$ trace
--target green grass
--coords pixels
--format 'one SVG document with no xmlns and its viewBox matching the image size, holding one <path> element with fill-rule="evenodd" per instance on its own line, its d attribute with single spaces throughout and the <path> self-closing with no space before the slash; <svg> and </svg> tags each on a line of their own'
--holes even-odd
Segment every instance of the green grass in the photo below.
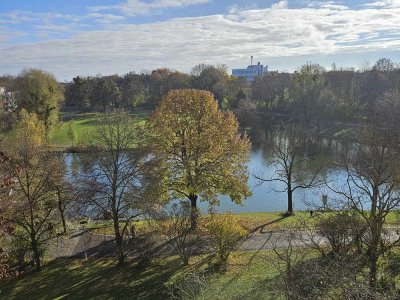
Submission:
<svg viewBox="0 0 400 300">
<path fill-rule="evenodd" d="M 276 212 L 256 212 L 252 213 L 240 213 L 234 214 L 237 219 L 246 229 L 250 231 L 258 227 L 265 226 L 265 228 L 269 230 L 280 229 L 290 226 L 298 226 L 300 220 L 304 220 L 308 222 L 312 222 L 315 220 L 313 218 L 309 218 L 309 214 L 305 212 L 297 212 L 294 216 L 286 218 L 282 218 L 282 213 Z M 87 224 L 87 228 L 91 229 L 100 234 L 114 234 L 114 229 L 111 221 L 103 221 L 101 222 L 91 222 Z M 140 221 L 135 221 L 134 224 L 137 230 L 143 233 L 150 231 L 154 226 L 154 222 L 150 221 L 142 220 Z M 204 216 L 206 217 L 204 220 L 206 223 L 208 214 Z M 123 226 L 125 222 L 121 222 L 121 226 Z M 203 225 L 201 221 L 200 226 Z M 129 231 L 129 225 L 128 228 Z"/>
<path fill-rule="evenodd" d="M 99 117 L 102 116 L 99 114 L 91 113 L 89 114 L 85 114 L 77 115 L 69 121 L 62 121 L 57 125 L 55 127 L 51 136 L 50 140 L 50 144 L 57 146 L 71 146 L 71 142 L 68 137 L 68 133 L 69 123 L 71 122 L 77 134 L 77 142 L 78 144 L 85 139 L 86 136 L 90 135 L 98 124 Z"/>
<path fill-rule="evenodd" d="M 60 114 L 60 120 L 58 124 L 54 126 L 52 130 L 49 142 L 51 147 L 57 149 L 62 149 L 67 148 L 72 146 L 78 146 L 83 143 L 87 143 L 91 133 L 93 133 L 96 127 L 99 123 L 99 120 L 102 115 L 101 113 L 85 113 L 81 114 Z M 68 135 L 68 130 L 70 121 L 77 134 L 77 139 L 73 145 Z M 134 114 L 134 115 L 139 124 L 144 124 L 148 116 L 148 113 L 144 112 Z M 16 130 L 12 130 L 5 133 L 3 143 L 7 144 L 10 139 L 14 136 Z"/>
<path fill-rule="evenodd" d="M 1 292 L 0 297 L 6 297 L 5 299 L 150 299 L 168 299 L 168 285 L 178 281 L 188 274 L 208 269 L 210 260 L 205 256 L 196 256 L 191 259 L 189 266 L 183 267 L 177 257 L 161 258 L 153 261 L 151 265 L 145 269 L 139 269 L 135 263 L 128 263 L 122 267 L 116 267 L 113 260 L 94 260 L 87 262 L 65 259 L 53 261 L 44 266 L 41 272 L 22 275 L 21 277 L 7 282 L 0 288 Z M 269 283 L 276 274 L 270 263 L 273 256 L 272 251 L 262 251 L 258 252 L 237 252 L 232 254 L 229 263 L 228 270 L 225 274 L 211 273 L 208 278 L 199 299 L 231 299 L 239 297 L 246 299 L 271 299 L 270 294 L 271 287 Z"/>
<path fill-rule="evenodd" d="M 296 211 L 293 216 L 289 217 L 283 217 L 283 213 L 277 212 L 264 212 L 242 213 L 235 214 L 238 219 L 245 227 L 249 229 L 253 229 L 265 225 L 265 228 L 271 230 L 278 229 L 282 229 L 286 227 L 300 227 L 304 225 L 313 226 L 319 221 L 321 216 L 328 216 L 333 213 L 328 212 L 318 211 L 314 211 L 313 216 L 314 217 L 310 217 L 310 213 L 306 211 Z M 400 215 L 398 211 L 392 211 L 387 215 L 385 222 L 385 226 L 398 226 L 400 223 Z"/>
<path fill-rule="evenodd" d="M 64 118 L 69 120 L 67 121 L 62 121 L 54 128 L 51 136 L 50 141 L 51 146 L 56 147 L 68 147 L 72 146 L 71 142 L 68 136 L 68 131 L 70 121 L 77 134 L 77 140 L 74 144 L 78 145 L 81 143 L 86 142 L 91 133 L 95 130 L 96 127 L 99 123 L 99 119 L 102 114 L 100 113 L 87 113 L 84 114 L 60 115 L 61 119 Z M 134 115 L 135 117 L 140 124 L 144 124 L 145 121 L 148 115 L 147 113 L 138 113 Z"/>
<path fill-rule="evenodd" d="M 293 227 L 301 227 L 305 225 L 313 227 L 321 219 L 320 216 L 328 216 L 332 213 L 326 212 L 314 212 L 314 216 L 311 218 L 309 212 L 299 211 L 292 216 L 288 217 L 284 217 L 282 212 L 261 212 L 239 213 L 234 214 L 240 224 L 244 226 L 249 231 L 250 231 L 262 228 L 265 230 L 278 230 Z M 87 228 L 91 229 L 100 234 L 114 234 L 113 226 L 111 221 L 107 222 L 92 222 L 87 225 Z M 386 227 L 399 226 L 400 222 L 400 214 L 396 211 L 392 211 L 386 218 L 385 225 Z M 142 220 L 140 221 L 135 221 L 134 224 L 137 230 L 143 233 L 145 233 L 152 230 L 151 221 Z M 124 222 L 121 222 L 121 226 L 123 226 Z"/>
</svg>

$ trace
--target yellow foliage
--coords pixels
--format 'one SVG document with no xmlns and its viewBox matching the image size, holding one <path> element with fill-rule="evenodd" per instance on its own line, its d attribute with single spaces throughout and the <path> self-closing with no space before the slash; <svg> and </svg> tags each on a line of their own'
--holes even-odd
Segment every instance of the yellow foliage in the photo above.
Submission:
<svg viewBox="0 0 400 300">
<path fill-rule="evenodd" d="M 150 138 L 152 150 L 157 157 L 162 158 L 165 175 L 164 177 L 166 190 L 178 192 L 177 197 L 184 195 L 200 195 L 205 199 L 211 201 L 215 200 L 218 194 L 228 195 L 235 203 L 239 203 L 251 194 L 247 184 L 248 174 L 246 164 L 250 147 L 250 141 L 238 132 L 239 125 L 232 112 L 218 110 L 218 103 L 210 92 L 192 89 L 172 90 L 160 103 L 150 120 L 151 138 Z"/>
<path fill-rule="evenodd" d="M 38 116 L 34 113 L 28 113 L 26 110 L 22 109 L 20 115 L 20 120 L 18 124 L 16 129 L 16 133 L 15 137 L 10 146 L 12 147 L 12 152 L 20 159 L 27 161 L 31 160 L 36 154 L 44 149 L 46 145 L 46 134 L 45 127 L 43 122 L 39 120 Z"/>
<path fill-rule="evenodd" d="M 212 237 L 213 244 L 216 251 L 219 259 L 222 263 L 226 262 L 230 252 L 234 250 L 240 240 L 248 234 L 244 227 L 240 224 L 232 213 L 227 213 L 225 214 L 221 214 L 213 215 L 210 221 L 206 226 L 209 233 Z"/>
</svg>

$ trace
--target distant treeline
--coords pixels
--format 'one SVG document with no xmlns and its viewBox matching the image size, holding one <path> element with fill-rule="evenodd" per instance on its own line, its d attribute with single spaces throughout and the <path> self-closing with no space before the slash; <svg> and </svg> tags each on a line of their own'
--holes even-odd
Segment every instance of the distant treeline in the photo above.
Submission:
<svg viewBox="0 0 400 300">
<path fill-rule="evenodd" d="M 194 88 L 212 92 L 222 108 L 246 111 L 259 111 L 286 114 L 293 118 L 308 122 L 312 120 L 329 119 L 336 119 L 352 121 L 365 118 L 375 111 L 379 103 L 393 97 L 399 98 L 400 80 L 400 66 L 389 59 L 382 58 L 371 67 L 363 70 L 343 69 L 338 70 L 334 68 L 329 71 L 318 65 L 304 65 L 293 73 L 267 72 L 264 77 L 248 82 L 242 78 L 236 78 L 228 74 L 226 66 L 222 65 L 218 66 L 199 64 L 188 74 L 164 68 L 148 72 L 137 73 L 131 72 L 123 76 L 118 75 L 86 77 L 76 76 L 70 83 L 63 83 L 65 96 L 64 105 L 84 112 L 97 111 L 108 111 L 122 108 L 132 111 L 139 107 L 153 109 L 170 90 L 186 88 Z M 0 78 L 0 86 L 9 86 L 12 91 L 12 76 Z"/>
</svg>

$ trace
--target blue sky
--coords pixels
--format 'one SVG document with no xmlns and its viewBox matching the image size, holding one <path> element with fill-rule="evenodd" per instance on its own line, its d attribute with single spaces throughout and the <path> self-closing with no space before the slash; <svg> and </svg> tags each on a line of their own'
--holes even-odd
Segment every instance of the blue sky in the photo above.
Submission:
<svg viewBox="0 0 400 300">
<path fill-rule="evenodd" d="M 187 72 L 197 63 L 226 64 L 229 68 L 244 67 L 249 63 L 249 55 L 269 66 L 269 70 L 292 71 L 309 60 L 329 68 L 334 61 L 337 66 L 361 68 L 382 57 L 387 57 L 400 63 L 400 0 L 341 1 L 281 0 L 132 0 L 0 0 L 0 73 L 18 74 L 23 68 L 32 67 L 44 69 L 55 74 L 59 80 L 69 80 L 75 75 L 121 74 L 131 71 L 151 70 L 160 66 Z"/>
</svg>

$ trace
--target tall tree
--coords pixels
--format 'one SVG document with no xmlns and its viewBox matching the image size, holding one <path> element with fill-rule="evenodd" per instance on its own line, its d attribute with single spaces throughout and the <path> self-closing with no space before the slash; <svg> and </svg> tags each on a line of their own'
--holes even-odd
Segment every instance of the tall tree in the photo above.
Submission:
<svg viewBox="0 0 400 300">
<path fill-rule="evenodd" d="M 162 161 L 160 173 L 163 173 L 161 185 L 163 193 L 168 199 L 185 198 L 189 199 L 191 204 L 192 228 L 197 227 L 197 201 L 200 195 L 203 200 L 213 203 L 218 202 L 217 198 L 218 194 L 229 195 L 234 203 L 240 203 L 251 194 L 247 183 L 248 176 L 246 164 L 250 147 L 250 141 L 238 133 L 238 122 L 232 113 L 218 110 L 218 105 L 213 96 L 210 92 L 192 89 L 173 90 L 164 98 L 151 117 L 149 124 L 151 132 L 150 145 L 154 155 Z"/>
<path fill-rule="evenodd" d="M 215 66 L 209 65 L 205 66 L 199 65 L 194 68 L 193 74 L 197 73 L 201 69 L 200 75 L 193 77 L 193 86 L 196 88 L 209 91 L 213 93 L 219 104 L 221 106 L 223 100 L 226 94 L 227 83 L 229 80 L 229 76 L 227 73 L 227 68 L 225 65 L 221 65 Z"/>
<path fill-rule="evenodd" d="M 45 129 L 47 136 L 49 133 L 52 125 L 54 125 L 57 121 L 59 108 L 64 99 L 64 92 L 62 87 L 57 81 L 53 75 L 44 71 L 37 69 L 27 69 L 22 71 L 16 79 L 14 89 L 18 109 L 25 109 L 29 112 L 33 112 L 37 114 L 40 120 L 44 122 Z"/>
<path fill-rule="evenodd" d="M 67 229 L 66 214 L 68 206 L 74 201 L 77 195 L 77 191 L 73 183 L 71 178 L 68 178 L 68 174 L 65 161 L 63 156 L 54 157 L 54 167 L 58 169 L 53 170 L 53 175 L 50 181 L 51 187 L 53 188 L 55 195 L 57 204 L 57 208 L 60 218 L 64 234 L 67 233 Z"/>
<path fill-rule="evenodd" d="M 145 102 L 148 98 L 148 91 L 145 87 L 142 81 L 142 76 L 134 73 L 135 72 L 130 72 L 124 76 L 122 86 L 122 94 L 124 105 L 132 110 L 133 110 L 139 105 Z"/>
<path fill-rule="evenodd" d="M 7 226 L 4 217 L 4 207 L 7 202 L 14 183 L 12 173 L 8 165 L 9 165 L 10 157 L 5 154 L 4 152 L 0 152 L 0 240 L 9 232 L 13 232 L 14 228 L 13 226 Z M 1 246 L 0 249 L 0 280 L 5 278 L 9 276 L 8 254 L 6 252 Z"/>
<path fill-rule="evenodd" d="M 384 72 L 391 72 L 395 70 L 396 68 L 395 64 L 389 59 L 387 58 L 381 58 L 379 59 L 378 59 L 372 68 L 374 70 Z"/>
<path fill-rule="evenodd" d="M 368 233 L 362 240 L 367 248 L 366 255 L 368 259 L 369 271 L 369 281 L 371 287 L 376 287 L 378 271 L 378 259 L 396 244 L 399 240 L 394 241 L 385 235 L 384 226 L 386 218 L 390 212 L 400 207 L 400 199 L 398 194 L 398 190 L 400 186 L 400 178 L 398 158 L 398 138 L 376 127 L 368 126 L 361 128 L 357 135 L 357 144 L 352 144 L 345 152 L 342 159 L 341 166 L 346 172 L 347 177 L 345 183 L 339 186 L 334 186 L 330 185 L 330 188 L 337 193 L 338 198 L 345 208 L 349 207 L 365 221 Z"/>
<path fill-rule="evenodd" d="M 65 86 L 65 101 L 66 105 L 79 107 L 85 111 L 88 111 L 92 106 L 90 96 L 92 87 L 90 83 L 91 77 L 84 77 L 78 76 L 74 78 L 73 77 L 73 81 Z"/>
<path fill-rule="evenodd" d="M 283 183 L 284 187 L 283 191 L 287 193 L 287 215 L 293 215 L 293 193 L 299 189 L 307 189 L 315 187 L 323 183 L 317 178 L 321 167 L 319 167 L 308 174 L 305 174 L 301 171 L 305 164 L 309 163 L 311 159 L 306 154 L 306 150 L 309 138 L 306 128 L 292 125 L 288 125 L 281 130 L 277 130 L 273 136 L 272 155 L 272 159 L 271 163 L 274 167 L 275 171 L 271 178 L 267 178 L 257 175 L 254 176 L 262 182 L 271 182 L 275 181 Z"/>
<path fill-rule="evenodd" d="M 123 239 L 127 231 L 127 227 L 132 219 L 139 216 L 146 207 L 144 191 L 146 187 L 146 166 L 150 163 L 147 156 L 137 147 L 141 142 L 137 124 L 132 117 L 124 113 L 120 113 L 106 114 L 100 121 L 100 125 L 96 127 L 91 140 L 98 149 L 90 157 L 90 166 L 83 175 L 83 190 L 87 193 L 84 198 L 83 208 L 92 211 L 91 213 L 99 213 L 103 215 L 110 214 L 113 224 L 116 245 L 116 249 L 119 264 L 124 263 L 125 255 L 123 249 Z M 121 222 L 122 217 L 125 223 Z"/>
<path fill-rule="evenodd" d="M 307 124 L 314 118 L 317 118 L 318 122 L 324 110 L 323 106 L 325 103 L 321 100 L 323 97 L 322 93 L 325 85 L 325 80 L 323 75 L 324 69 L 318 65 L 304 65 L 294 75 L 291 81 L 291 85 L 289 89 L 289 98 L 292 103 L 292 112 L 294 117 Z"/>
<path fill-rule="evenodd" d="M 15 225 L 18 229 L 11 233 L 17 238 L 24 241 L 29 244 L 37 271 L 41 269 L 41 250 L 45 245 L 46 241 L 54 237 L 56 226 L 59 219 L 56 213 L 57 207 L 57 203 L 54 191 L 51 182 L 57 168 L 57 162 L 52 154 L 46 151 L 45 132 L 45 126 L 37 117 L 35 113 L 28 113 L 23 110 L 21 114 L 21 120 L 17 128 L 15 137 L 10 146 L 10 152 L 14 155 L 13 160 L 9 160 L 8 167 L 12 172 L 12 176 L 15 182 L 14 187 L 9 199 L 3 208 L 5 221 L 10 224 Z"/>
</svg>

